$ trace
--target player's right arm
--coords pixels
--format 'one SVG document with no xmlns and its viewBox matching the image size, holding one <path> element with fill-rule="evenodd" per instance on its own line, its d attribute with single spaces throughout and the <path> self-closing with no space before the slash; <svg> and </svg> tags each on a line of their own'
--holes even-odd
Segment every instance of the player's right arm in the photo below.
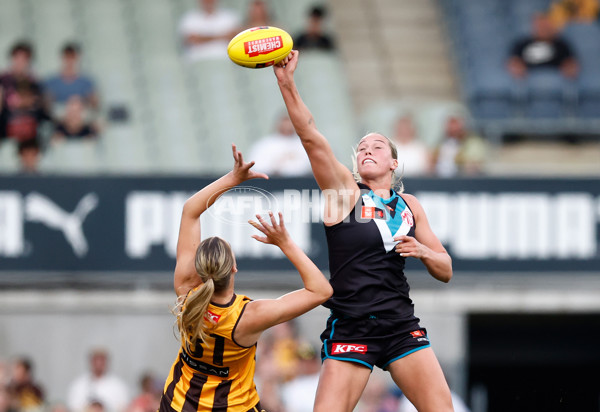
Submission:
<svg viewBox="0 0 600 412">
<path fill-rule="evenodd" d="M 277 324 L 285 322 L 301 315 L 321 304 L 331 297 L 333 290 L 329 282 L 314 263 L 290 237 L 284 225 L 281 212 L 279 215 L 279 221 L 269 212 L 270 222 L 257 214 L 258 222 L 250 221 L 253 226 L 262 232 L 265 236 L 252 236 L 260 242 L 277 245 L 296 268 L 302 279 L 304 288 L 292 292 L 275 299 L 256 300 L 248 303 L 235 331 L 234 341 L 244 346 L 251 346 L 257 341 L 263 331 Z"/>
<path fill-rule="evenodd" d="M 301 98 L 294 80 L 294 72 L 297 67 L 299 52 L 293 49 L 287 58 L 273 68 L 277 78 L 279 87 L 289 115 L 296 131 L 309 157 L 315 178 L 321 190 L 332 189 L 336 190 L 345 189 L 354 189 L 356 184 L 350 170 L 337 160 L 328 141 L 319 131 L 316 126 L 312 114 Z"/>
</svg>

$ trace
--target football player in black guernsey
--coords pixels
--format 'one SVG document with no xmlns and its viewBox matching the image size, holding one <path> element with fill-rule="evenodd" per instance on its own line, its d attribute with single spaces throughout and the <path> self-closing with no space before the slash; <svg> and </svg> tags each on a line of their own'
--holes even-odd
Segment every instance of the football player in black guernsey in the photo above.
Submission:
<svg viewBox="0 0 600 412">
<path fill-rule="evenodd" d="M 414 196 L 403 193 L 400 185 L 395 184 L 395 170 L 398 166 L 397 149 L 389 139 L 378 133 L 367 134 L 357 143 L 354 173 L 337 160 L 328 141 L 319 131 L 309 110 L 302 100 L 294 81 L 294 72 L 298 63 L 299 51 L 292 51 L 274 70 L 282 96 L 291 119 L 311 162 L 313 174 L 322 192 L 325 205 L 324 220 L 329 256 L 330 281 L 335 293 L 324 305 L 332 311 L 321 337 L 323 362 L 314 408 L 316 412 L 352 411 L 358 402 L 374 366 L 389 371 L 393 380 L 420 412 L 440 412 L 453 411 L 450 391 L 425 329 L 420 325 L 409 296 L 409 286 L 403 272 L 406 258 L 418 258 L 433 277 L 447 283 L 453 275 L 451 258 L 430 227 L 423 208 Z"/>
</svg>

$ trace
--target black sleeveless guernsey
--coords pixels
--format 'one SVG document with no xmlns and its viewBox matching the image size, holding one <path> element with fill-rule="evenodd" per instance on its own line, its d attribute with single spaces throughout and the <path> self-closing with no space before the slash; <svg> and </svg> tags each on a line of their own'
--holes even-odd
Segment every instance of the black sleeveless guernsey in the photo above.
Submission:
<svg viewBox="0 0 600 412">
<path fill-rule="evenodd" d="M 325 226 L 329 255 L 330 281 L 334 291 L 333 296 L 323 305 L 337 313 L 352 317 L 374 316 L 419 322 L 414 315 L 414 307 L 409 295 L 410 289 L 404 274 L 405 259 L 393 250 L 397 242 L 392 237 L 403 235 L 414 236 L 415 224 L 412 212 L 402 197 L 393 190 L 389 199 L 383 199 L 378 196 L 366 185 L 358 183 L 361 195 L 350 214 L 341 222 L 332 226 Z"/>
</svg>

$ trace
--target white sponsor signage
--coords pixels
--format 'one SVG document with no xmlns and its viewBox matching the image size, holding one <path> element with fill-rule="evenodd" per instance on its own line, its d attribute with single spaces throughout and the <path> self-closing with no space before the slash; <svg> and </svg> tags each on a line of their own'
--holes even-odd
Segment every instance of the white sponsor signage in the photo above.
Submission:
<svg viewBox="0 0 600 412">
<path fill-rule="evenodd" d="M 65 211 L 45 195 L 33 191 L 25 196 L 15 191 L 0 191 L 0 256 L 11 257 L 17 257 L 25 255 L 27 251 L 24 233 L 24 221 L 40 223 L 53 230 L 60 231 L 76 256 L 81 258 L 88 254 L 88 243 L 82 227 L 86 217 L 98 206 L 98 196 L 94 193 L 88 193 L 81 198 L 72 212 Z"/>
<path fill-rule="evenodd" d="M 600 220 L 600 200 L 587 193 L 561 193 L 557 194 L 537 193 L 496 193 L 474 192 L 467 193 L 424 192 L 416 194 L 426 211 L 431 227 L 443 243 L 451 247 L 453 256 L 462 259 L 590 259 L 598 254 L 597 227 Z"/>
<path fill-rule="evenodd" d="M 426 211 L 431 226 L 444 245 L 451 249 L 454 258 L 468 260 L 496 259 L 505 260 L 519 260 L 568 259 L 583 260 L 599 258 L 598 230 L 600 221 L 600 198 L 585 192 L 539 193 L 444 192 L 424 191 L 416 194 Z M 311 225 L 322 221 L 323 197 L 318 190 L 284 190 L 272 193 L 259 188 L 242 187 L 226 192 L 201 218 L 202 237 L 218 235 L 230 242 L 237 256 L 243 258 L 284 257 L 278 249 L 252 240 L 251 235 L 260 233 L 246 222 L 258 213 L 265 215 L 268 210 L 283 212 L 286 225 L 295 241 L 309 254 L 324 245 L 313 245 L 311 239 Z M 97 233 L 85 233 L 82 226 L 87 219 L 94 219 L 94 210 L 103 206 L 102 199 L 94 192 L 83 194 L 71 211 L 57 205 L 57 200 L 35 191 L 26 194 L 16 191 L 0 191 L 0 258 L 14 258 L 34 256 L 36 248 L 66 248 L 78 259 L 94 253 L 89 247 L 89 240 L 101 235 Z M 181 212 L 183 205 L 192 192 L 146 191 L 130 191 L 124 198 L 125 219 L 123 232 L 118 231 L 110 235 L 115 237 L 94 244 L 115 241 L 116 237 L 124 238 L 125 253 L 130 259 L 142 260 L 152 255 L 156 249 L 161 249 L 171 258 L 175 257 Z M 26 223 L 40 224 L 51 230 L 60 232 L 64 245 L 49 245 L 28 236 Z M 121 228 L 121 222 L 109 222 Z"/>
<path fill-rule="evenodd" d="M 251 234 L 262 235 L 248 223 L 249 219 L 257 220 L 255 214 L 259 213 L 266 217 L 269 210 L 275 213 L 283 211 L 285 224 L 294 241 L 304 250 L 310 253 L 311 247 L 311 221 L 303 218 L 302 201 L 295 203 L 296 191 L 270 193 L 258 188 L 234 188 L 219 198 L 215 203 L 201 218 L 201 228 L 202 238 L 213 236 L 220 236 L 229 241 L 238 258 L 283 257 L 279 249 L 273 246 L 267 246 L 251 238 Z M 153 247 L 162 247 L 169 257 L 175 257 L 182 207 L 192 193 L 174 192 L 146 191 L 142 192 L 130 192 L 126 199 L 126 217 L 125 244 L 127 256 L 136 259 L 142 259 L 150 255 Z"/>
</svg>

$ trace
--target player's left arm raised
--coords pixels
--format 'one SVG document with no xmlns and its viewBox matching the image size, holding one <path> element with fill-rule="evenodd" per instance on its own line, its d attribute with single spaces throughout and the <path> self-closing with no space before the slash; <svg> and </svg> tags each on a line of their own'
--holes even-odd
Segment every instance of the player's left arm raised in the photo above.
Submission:
<svg viewBox="0 0 600 412">
<path fill-rule="evenodd" d="M 415 237 L 405 236 L 398 236 L 393 239 L 399 242 L 396 246 L 395 251 L 405 257 L 414 257 L 420 259 L 424 264 L 430 274 L 438 280 L 447 283 L 452 277 L 452 262 L 451 258 L 431 228 L 424 210 L 415 196 L 403 194 L 403 197 L 413 212 L 416 227 L 415 230 Z"/>
</svg>

